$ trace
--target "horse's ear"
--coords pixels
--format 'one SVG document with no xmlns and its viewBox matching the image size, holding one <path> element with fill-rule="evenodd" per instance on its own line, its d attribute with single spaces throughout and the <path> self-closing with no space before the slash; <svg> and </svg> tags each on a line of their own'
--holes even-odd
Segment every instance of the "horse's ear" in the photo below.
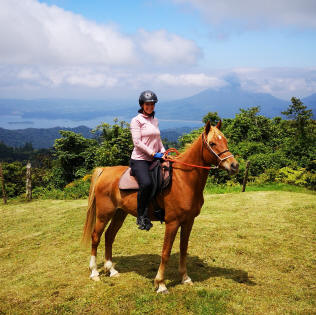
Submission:
<svg viewBox="0 0 316 315">
<path fill-rule="evenodd" d="M 211 127 L 210 121 L 207 121 L 206 125 L 205 126 L 205 133 L 207 136 L 209 132 Z"/>
<path fill-rule="evenodd" d="M 216 126 L 217 129 L 218 127 L 219 131 L 221 129 L 221 125 L 222 123 L 220 119 Z"/>
</svg>

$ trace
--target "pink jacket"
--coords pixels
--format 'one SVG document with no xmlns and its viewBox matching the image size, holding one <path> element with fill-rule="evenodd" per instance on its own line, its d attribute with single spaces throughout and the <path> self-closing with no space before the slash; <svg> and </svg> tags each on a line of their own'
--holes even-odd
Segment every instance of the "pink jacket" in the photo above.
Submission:
<svg viewBox="0 0 316 315">
<path fill-rule="evenodd" d="M 130 128 L 134 145 L 134 149 L 131 156 L 131 159 L 138 160 L 143 160 L 152 161 L 153 159 L 152 155 L 157 152 L 165 152 L 165 149 L 162 143 L 160 136 L 160 131 L 158 125 L 158 118 L 149 117 L 143 114 L 139 114 L 131 120 Z"/>
</svg>

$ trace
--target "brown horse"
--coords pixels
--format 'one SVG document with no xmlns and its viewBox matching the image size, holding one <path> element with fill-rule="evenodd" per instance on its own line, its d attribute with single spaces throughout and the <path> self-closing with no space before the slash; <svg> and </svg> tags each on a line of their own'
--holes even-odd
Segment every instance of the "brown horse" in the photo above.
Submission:
<svg viewBox="0 0 316 315">
<path fill-rule="evenodd" d="M 180 257 L 179 270 L 183 284 L 192 284 L 191 278 L 187 275 L 186 260 L 189 237 L 195 217 L 199 215 L 202 206 L 204 202 L 203 193 L 209 171 L 208 169 L 189 166 L 181 163 L 193 164 L 206 167 L 210 165 L 215 165 L 231 174 L 238 173 L 238 163 L 228 150 L 226 139 L 220 130 L 221 122 L 219 122 L 216 127 L 212 127 L 209 122 L 205 126 L 204 131 L 196 141 L 183 153 L 176 159 L 179 163 L 173 163 L 173 176 L 171 185 L 159 195 L 157 199 L 160 206 L 165 209 L 165 233 L 160 265 L 154 281 L 157 292 L 167 292 L 164 280 L 165 267 L 168 261 L 176 234 L 181 225 L 180 246 Z M 111 222 L 105 234 L 105 258 L 104 269 L 112 276 L 119 275 L 112 264 L 112 244 L 128 213 L 137 216 L 137 191 L 123 191 L 118 188 L 119 179 L 126 169 L 126 166 L 116 166 L 112 167 L 97 168 L 94 172 L 92 177 L 89 196 L 88 208 L 83 237 L 84 242 L 92 239 L 91 257 L 89 266 L 91 271 L 90 279 L 99 280 L 96 261 L 97 249 L 102 234 L 109 221 Z M 152 209 L 150 207 L 151 219 L 155 220 L 152 215 Z"/>
</svg>

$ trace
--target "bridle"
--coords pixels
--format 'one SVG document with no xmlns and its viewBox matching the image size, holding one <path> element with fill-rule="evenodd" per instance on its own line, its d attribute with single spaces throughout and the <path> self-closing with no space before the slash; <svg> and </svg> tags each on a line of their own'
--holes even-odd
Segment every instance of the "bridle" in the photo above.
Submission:
<svg viewBox="0 0 316 315">
<path fill-rule="evenodd" d="M 231 157 L 234 157 L 234 155 L 230 153 L 231 152 L 227 149 L 219 153 L 216 153 L 213 149 L 209 144 L 204 133 L 202 135 L 202 140 L 209 152 L 213 154 L 219 161 L 218 165 L 214 167 L 210 167 L 213 168 L 219 168 L 220 164 L 227 159 Z M 219 157 L 223 154 L 227 152 L 228 152 L 231 154 L 223 158 Z"/>
<path fill-rule="evenodd" d="M 233 157 L 233 155 L 231 154 L 223 158 L 219 157 L 223 154 L 227 152 L 231 152 L 228 149 L 221 152 L 217 154 L 209 144 L 206 138 L 204 132 L 202 135 L 202 152 L 203 150 L 203 144 L 205 144 L 208 151 L 216 157 L 219 161 L 218 165 L 214 166 L 204 166 L 187 163 L 174 159 L 167 155 L 172 152 L 176 153 L 178 155 L 180 154 L 177 149 L 173 148 L 169 148 L 164 154 L 164 155 L 163 159 L 169 161 L 176 163 L 179 163 L 188 166 L 210 170 L 211 169 L 218 169 L 221 163 L 227 159 L 231 157 Z M 202 156 L 203 158 L 203 153 Z"/>
</svg>

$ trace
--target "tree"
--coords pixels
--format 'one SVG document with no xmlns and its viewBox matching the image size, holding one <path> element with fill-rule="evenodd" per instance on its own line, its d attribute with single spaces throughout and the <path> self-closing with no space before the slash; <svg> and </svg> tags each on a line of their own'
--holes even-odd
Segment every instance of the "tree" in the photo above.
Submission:
<svg viewBox="0 0 316 315">
<path fill-rule="evenodd" d="M 215 126 L 219 120 L 221 120 L 221 119 L 218 114 L 217 112 L 210 112 L 204 116 L 202 120 L 202 121 L 205 125 L 209 120 L 211 124 L 213 126 Z"/>
<path fill-rule="evenodd" d="M 54 146 L 55 150 L 55 155 L 57 158 L 57 164 L 55 167 L 60 167 L 62 172 L 55 170 L 55 173 L 62 177 L 61 179 L 58 179 L 58 187 L 62 183 L 66 184 L 84 175 L 94 167 L 94 164 L 88 165 L 86 164 L 87 156 L 89 156 L 89 161 L 93 160 L 93 157 L 90 156 L 96 154 L 94 153 L 97 147 L 97 141 L 94 139 L 86 139 L 80 134 L 71 131 L 67 131 L 61 130 L 60 133 L 62 137 L 55 140 Z M 91 146 L 95 148 L 95 150 L 91 150 Z"/>
<path fill-rule="evenodd" d="M 100 144 L 96 151 L 95 166 L 101 166 L 124 165 L 128 165 L 133 148 L 133 144 L 130 129 L 129 124 L 124 121 L 118 122 L 118 119 L 115 119 L 113 125 L 108 124 L 104 123 L 98 126 L 92 131 L 95 133 L 100 133 L 99 140 Z"/>
<path fill-rule="evenodd" d="M 301 102 L 299 98 L 292 97 L 291 100 L 292 104 L 290 104 L 287 110 L 282 112 L 282 114 L 286 116 L 291 119 L 292 119 L 292 125 L 296 130 L 296 134 L 301 138 L 305 136 L 306 134 L 306 129 L 309 125 L 313 114 L 311 109 L 307 109 L 307 106 L 306 106 Z"/>
<path fill-rule="evenodd" d="M 284 137 L 282 146 L 284 151 L 291 160 L 296 161 L 297 164 L 304 167 L 309 165 L 310 161 L 314 159 L 316 154 L 316 145 L 315 147 L 316 139 L 316 126 L 315 122 L 312 118 L 313 115 L 312 110 L 308 109 L 298 98 L 293 97 L 291 100 L 292 104 L 290 104 L 287 110 L 281 113 L 291 119 L 284 122 L 284 129 L 286 133 L 286 137 Z"/>
</svg>

